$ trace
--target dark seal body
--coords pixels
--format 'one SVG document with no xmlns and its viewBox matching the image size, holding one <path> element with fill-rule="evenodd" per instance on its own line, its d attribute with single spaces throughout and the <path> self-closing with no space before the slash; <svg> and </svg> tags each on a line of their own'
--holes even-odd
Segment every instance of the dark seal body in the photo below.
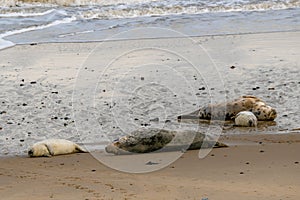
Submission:
<svg viewBox="0 0 300 200">
<path fill-rule="evenodd" d="M 188 131 L 175 131 L 162 129 L 148 128 L 150 129 L 144 128 L 137 130 L 127 136 L 124 136 L 120 138 L 106 146 L 105 150 L 109 153 L 118 154 L 143 153 L 147 153 L 157 151 L 182 151 L 195 149 L 217 147 L 226 147 L 226 145 L 215 141 L 215 140 L 200 132 L 187 130 Z"/>
</svg>

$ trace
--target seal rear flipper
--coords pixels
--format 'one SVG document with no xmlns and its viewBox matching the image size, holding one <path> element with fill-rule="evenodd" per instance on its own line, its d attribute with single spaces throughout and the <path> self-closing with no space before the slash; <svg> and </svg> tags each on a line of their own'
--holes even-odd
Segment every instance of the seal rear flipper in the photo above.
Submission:
<svg viewBox="0 0 300 200">
<path fill-rule="evenodd" d="M 84 149 L 80 146 L 76 144 L 75 150 L 80 153 L 88 153 L 88 151 Z"/>
<path fill-rule="evenodd" d="M 218 148 L 227 147 L 229 146 L 225 144 L 220 142 L 216 142 L 214 146 L 214 148 Z"/>
</svg>

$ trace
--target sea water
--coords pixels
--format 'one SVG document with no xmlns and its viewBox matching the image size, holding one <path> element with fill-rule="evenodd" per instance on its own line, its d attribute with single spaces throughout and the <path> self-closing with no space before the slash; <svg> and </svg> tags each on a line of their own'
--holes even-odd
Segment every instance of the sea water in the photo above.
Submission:
<svg viewBox="0 0 300 200">
<path fill-rule="evenodd" d="M 189 36 L 217 35 L 283 31 L 296 31 L 300 30 L 300 1 L 296 0 L 184 0 L 101 0 L 26 0 L 22 1 L 12 0 L 0 0 L 0 47 L 10 46 L 14 44 L 19 44 L 37 42 L 71 42 L 100 41 L 108 38 L 112 35 L 131 29 L 145 27 L 153 27 L 168 28 Z M 168 37 L 154 32 L 152 37 Z"/>
</svg>

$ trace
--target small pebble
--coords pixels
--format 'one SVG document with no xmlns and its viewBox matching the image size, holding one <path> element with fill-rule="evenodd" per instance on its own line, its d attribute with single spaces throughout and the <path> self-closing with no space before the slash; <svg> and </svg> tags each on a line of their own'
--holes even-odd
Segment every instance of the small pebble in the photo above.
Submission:
<svg viewBox="0 0 300 200">
<path fill-rule="evenodd" d="M 153 122 L 158 122 L 159 120 L 159 118 L 157 117 L 149 120 Z"/>
<path fill-rule="evenodd" d="M 234 66 L 229 67 L 232 69 L 233 69 L 237 68 Z"/>
<path fill-rule="evenodd" d="M 297 161 L 293 162 L 296 164 L 299 164 L 299 162 Z"/>
<path fill-rule="evenodd" d="M 147 165 L 155 165 L 160 164 L 155 162 L 150 161 L 145 164 Z"/>
<path fill-rule="evenodd" d="M 147 123 L 146 123 L 142 124 L 140 125 L 142 126 L 146 126 L 144 127 L 149 126 L 151 125 Z"/>
<path fill-rule="evenodd" d="M 265 150 L 260 150 L 260 153 L 263 153 L 264 151 Z"/>
<path fill-rule="evenodd" d="M 36 84 L 37 82 L 36 81 L 32 81 L 32 82 L 29 83 L 31 84 Z"/>
<path fill-rule="evenodd" d="M 244 172 L 240 172 L 240 174 L 244 174 Z"/>
</svg>

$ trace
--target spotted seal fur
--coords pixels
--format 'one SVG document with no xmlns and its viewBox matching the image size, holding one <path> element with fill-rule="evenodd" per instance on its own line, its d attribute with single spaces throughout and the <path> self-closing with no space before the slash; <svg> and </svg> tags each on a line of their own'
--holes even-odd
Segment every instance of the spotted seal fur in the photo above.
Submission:
<svg viewBox="0 0 300 200">
<path fill-rule="evenodd" d="M 238 98 L 228 102 L 216 104 L 212 104 L 201 108 L 189 114 L 185 115 L 178 116 L 178 120 L 185 119 L 205 119 L 209 120 L 213 118 L 217 120 L 232 120 L 239 112 L 244 111 L 250 111 L 255 115 L 258 120 L 263 121 L 272 121 L 277 117 L 277 113 L 275 109 L 265 103 L 264 101 L 257 97 L 253 96 L 242 96 Z"/>
<path fill-rule="evenodd" d="M 189 130 L 185 131 L 175 131 L 162 129 L 148 128 L 141 128 L 131 133 L 130 135 L 124 136 L 111 143 L 107 145 L 105 149 L 107 153 L 119 154 L 142 153 L 147 153 L 157 151 L 169 151 L 188 150 L 204 148 L 219 147 L 226 147 L 226 145 L 222 143 L 218 142 L 204 134 L 199 132 Z"/>
</svg>

